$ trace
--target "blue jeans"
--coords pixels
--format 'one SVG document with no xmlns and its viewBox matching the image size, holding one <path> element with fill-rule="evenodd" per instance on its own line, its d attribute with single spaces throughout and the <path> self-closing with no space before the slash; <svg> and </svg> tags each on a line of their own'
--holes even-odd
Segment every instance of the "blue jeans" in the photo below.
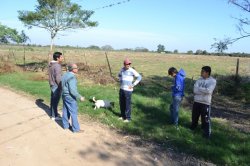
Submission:
<svg viewBox="0 0 250 166">
<path fill-rule="evenodd" d="M 119 96 L 120 109 L 121 113 L 121 117 L 124 119 L 131 120 L 131 101 L 132 91 L 127 91 L 120 89 Z"/>
<path fill-rule="evenodd" d="M 57 117 L 58 115 L 58 104 L 60 99 L 61 93 L 61 89 L 57 86 L 51 86 L 51 95 L 50 106 L 51 116 L 53 117 Z"/>
<path fill-rule="evenodd" d="M 80 129 L 80 128 L 77 117 L 78 111 L 77 101 L 71 97 L 70 96 L 67 96 L 63 97 L 63 108 L 62 121 L 63 127 L 64 129 L 68 129 L 70 127 L 69 120 L 71 116 L 72 127 L 72 131 L 74 132 L 78 132 Z"/>
<path fill-rule="evenodd" d="M 173 125 L 178 125 L 178 117 L 179 107 L 183 98 L 182 96 L 172 96 L 172 102 L 170 106 L 170 111 L 171 123 L 175 124 Z"/>
</svg>

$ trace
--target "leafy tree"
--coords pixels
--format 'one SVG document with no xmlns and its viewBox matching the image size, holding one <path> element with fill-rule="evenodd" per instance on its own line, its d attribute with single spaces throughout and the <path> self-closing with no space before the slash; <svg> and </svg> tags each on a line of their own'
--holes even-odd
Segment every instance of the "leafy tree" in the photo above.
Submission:
<svg viewBox="0 0 250 166">
<path fill-rule="evenodd" d="M 136 47 L 135 50 L 137 52 L 148 52 L 149 50 L 147 48 L 141 47 Z"/>
<path fill-rule="evenodd" d="M 106 46 L 102 46 L 101 49 L 106 51 L 110 51 L 114 50 L 112 46 L 108 45 L 104 45 Z"/>
<path fill-rule="evenodd" d="M 165 46 L 160 44 L 157 46 L 157 51 L 158 53 L 166 51 L 165 50 Z"/>
<path fill-rule="evenodd" d="M 100 47 L 98 46 L 92 45 L 88 47 L 87 48 L 87 49 L 100 50 Z"/>
<path fill-rule="evenodd" d="M 15 29 L 10 28 L 6 26 L 0 24 L 0 43 L 7 43 L 5 44 L 12 42 L 10 41 L 17 43 L 21 43 L 22 37 L 23 36 L 19 35 L 17 30 Z"/>
<path fill-rule="evenodd" d="M 194 53 L 192 52 L 194 51 L 191 50 L 187 51 L 187 53 L 188 54 L 192 55 Z"/>
<path fill-rule="evenodd" d="M 202 53 L 203 51 L 199 49 L 197 51 L 196 49 L 195 55 L 202 55 Z"/>
<path fill-rule="evenodd" d="M 173 52 L 174 54 L 178 54 L 178 50 L 176 48 Z"/>
<path fill-rule="evenodd" d="M 24 31 L 22 30 L 20 35 L 20 39 L 18 43 L 23 43 L 23 44 L 27 42 L 27 41 L 31 39 L 26 35 Z"/>
<path fill-rule="evenodd" d="M 45 29 L 50 32 L 50 34 L 51 42 L 50 47 L 51 53 L 53 48 L 54 40 L 59 31 L 63 31 L 82 28 L 90 27 L 94 27 L 98 25 L 97 22 L 93 22 L 89 20 L 92 15 L 95 12 L 88 10 L 82 10 L 80 5 L 73 3 L 69 0 L 37 0 L 38 4 L 35 9 L 35 11 L 18 11 L 19 15 L 18 17 L 20 21 L 22 21 L 27 28 L 37 27 Z"/>
<path fill-rule="evenodd" d="M 209 53 L 205 50 L 203 50 L 202 53 L 203 55 L 207 55 Z"/>
<path fill-rule="evenodd" d="M 24 54 L 23 59 L 24 67 L 26 64 L 26 58 L 25 47 L 25 43 L 29 40 L 30 40 L 28 36 L 25 34 L 23 30 L 22 30 L 19 41 L 18 42 L 18 43 L 22 43 L 23 45 Z"/>
</svg>

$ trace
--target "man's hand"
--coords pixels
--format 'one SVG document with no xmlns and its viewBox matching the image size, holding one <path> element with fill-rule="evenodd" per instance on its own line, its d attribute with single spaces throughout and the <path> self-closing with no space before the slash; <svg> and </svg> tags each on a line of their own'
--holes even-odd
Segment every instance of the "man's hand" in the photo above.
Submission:
<svg viewBox="0 0 250 166">
<path fill-rule="evenodd" d="M 131 86 L 131 85 L 127 88 L 132 89 L 133 89 L 134 86 Z"/>
</svg>

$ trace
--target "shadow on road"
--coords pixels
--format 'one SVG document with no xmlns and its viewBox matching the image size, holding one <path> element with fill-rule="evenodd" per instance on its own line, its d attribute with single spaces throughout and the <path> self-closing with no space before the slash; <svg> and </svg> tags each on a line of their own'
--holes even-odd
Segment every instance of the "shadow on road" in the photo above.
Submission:
<svg viewBox="0 0 250 166">
<path fill-rule="evenodd" d="M 37 99 L 35 102 L 36 105 L 43 110 L 44 110 L 44 111 L 50 118 L 50 113 L 51 115 L 50 111 L 50 107 L 48 105 L 44 104 L 44 100 L 42 99 Z M 59 120 L 55 121 L 59 126 L 63 129 L 62 121 L 61 120 L 57 121 Z"/>
</svg>

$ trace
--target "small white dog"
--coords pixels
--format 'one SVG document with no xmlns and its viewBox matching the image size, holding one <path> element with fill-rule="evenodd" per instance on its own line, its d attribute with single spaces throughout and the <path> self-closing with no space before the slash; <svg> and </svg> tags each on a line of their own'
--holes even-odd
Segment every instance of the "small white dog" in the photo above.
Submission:
<svg viewBox="0 0 250 166">
<path fill-rule="evenodd" d="M 96 100 L 94 96 L 92 99 L 95 104 L 94 110 L 98 109 L 102 107 L 103 108 L 107 108 L 105 109 L 110 108 L 114 107 L 114 102 L 111 102 L 107 100 Z"/>
</svg>

